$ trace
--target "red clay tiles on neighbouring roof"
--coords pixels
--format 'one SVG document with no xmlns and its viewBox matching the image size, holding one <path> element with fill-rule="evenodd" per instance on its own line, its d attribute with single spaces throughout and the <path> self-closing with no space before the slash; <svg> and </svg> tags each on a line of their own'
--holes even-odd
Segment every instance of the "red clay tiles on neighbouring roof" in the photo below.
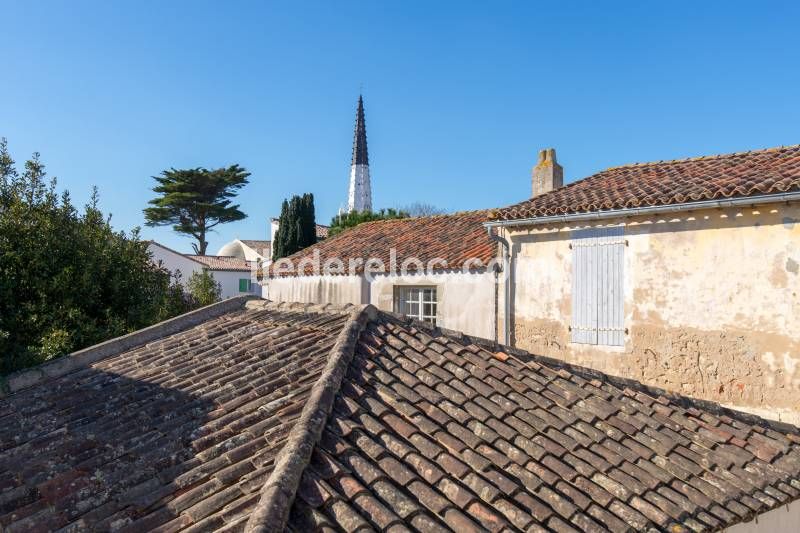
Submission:
<svg viewBox="0 0 800 533">
<path fill-rule="evenodd" d="M 800 191 L 800 145 L 755 151 L 688 159 L 627 165 L 608 169 L 550 192 L 505 208 L 494 210 L 490 217 L 495 220 L 510 220 L 615 209 L 665 205 L 698 201 L 751 196 L 794 191 Z"/>
<path fill-rule="evenodd" d="M 9 531 L 56 529 L 315 531 L 396 530 L 433 531 L 708 530 L 725 528 L 800 498 L 800 430 L 563 363 L 382 313 L 370 306 L 345 308 L 257 303 L 54 378 L 45 378 L 0 400 L 0 528 Z"/>
<path fill-rule="evenodd" d="M 418 259 L 426 266 L 431 259 L 444 259 L 448 268 L 457 269 L 462 267 L 466 261 L 472 258 L 479 259 L 484 266 L 495 257 L 496 244 L 490 240 L 482 224 L 487 221 L 487 211 L 475 211 L 455 214 L 369 222 L 361 224 L 303 250 L 287 258 L 295 267 L 304 259 L 313 258 L 315 252 L 319 252 L 321 268 L 328 259 L 339 258 L 347 269 L 349 259 L 381 259 L 386 269 L 390 269 L 390 249 L 396 249 L 397 269 L 408 258 Z M 312 273 L 310 265 L 304 272 L 308 275 Z M 359 267 L 356 273 L 363 272 L 363 267 Z"/>
<path fill-rule="evenodd" d="M 226 256 L 196 255 L 187 254 L 186 257 L 190 258 L 203 264 L 211 270 L 224 271 L 251 271 L 251 263 L 238 257 Z"/>
</svg>

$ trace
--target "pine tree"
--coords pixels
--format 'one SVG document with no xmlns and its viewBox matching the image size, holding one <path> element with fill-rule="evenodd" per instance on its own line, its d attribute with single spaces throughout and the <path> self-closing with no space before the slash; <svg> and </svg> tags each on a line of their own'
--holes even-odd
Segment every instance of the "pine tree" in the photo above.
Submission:
<svg viewBox="0 0 800 533">
<path fill-rule="evenodd" d="M 152 206 L 144 210 L 147 226 L 173 225 L 173 231 L 194 237 L 198 242 L 192 244 L 196 254 L 205 255 L 207 247 L 206 234 L 219 224 L 246 219 L 246 214 L 239 210 L 239 205 L 232 205 L 232 199 L 238 194 L 238 190 L 248 183 L 247 177 L 251 174 L 237 164 L 229 167 L 212 170 L 201 168 L 181 170 L 172 169 L 163 171 L 160 176 L 153 176 L 159 184 L 152 190 L 160 195 L 148 203 Z"/>
</svg>

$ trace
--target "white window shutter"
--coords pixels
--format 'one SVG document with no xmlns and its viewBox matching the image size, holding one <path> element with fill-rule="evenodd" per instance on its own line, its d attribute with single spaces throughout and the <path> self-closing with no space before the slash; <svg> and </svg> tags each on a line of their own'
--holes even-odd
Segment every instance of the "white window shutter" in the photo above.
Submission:
<svg viewBox="0 0 800 533">
<path fill-rule="evenodd" d="M 573 260 L 572 327 L 571 342 L 589 344 L 624 346 L 623 278 L 624 266 L 624 243 L 622 226 L 609 228 L 595 228 L 573 232 L 572 249 Z"/>
</svg>

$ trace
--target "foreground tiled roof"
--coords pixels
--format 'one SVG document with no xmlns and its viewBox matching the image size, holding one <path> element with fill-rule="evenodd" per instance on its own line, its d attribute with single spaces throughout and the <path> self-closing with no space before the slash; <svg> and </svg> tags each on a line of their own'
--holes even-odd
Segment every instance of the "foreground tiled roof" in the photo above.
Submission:
<svg viewBox="0 0 800 533">
<path fill-rule="evenodd" d="M 387 271 L 390 267 L 390 250 L 396 250 L 396 261 L 398 270 L 405 259 L 414 258 L 427 265 L 429 261 L 436 258 L 446 260 L 447 268 L 456 269 L 461 268 L 467 260 L 474 258 L 479 259 L 484 266 L 495 256 L 496 245 L 490 240 L 482 224 L 487 221 L 487 211 L 474 211 L 455 214 L 366 222 L 307 248 L 287 258 L 295 267 L 304 259 L 313 257 L 315 252 L 319 252 L 321 268 L 328 259 L 338 258 L 343 261 L 346 269 L 350 260 L 357 259 L 364 261 L 371 259 L 380 259 Z M 307 266 L 304 274 L 312 274 L 311 266 Z M 363 271 L 363 267 L 358 267 L 356 274 Z"/>
<path fill-rule="evenodd" d="M 52 369 L 8 379 L 15 392 L 0 401 L 0 530 L 17 531 L 56 529 L 194 531 L 323 531 L 392 530 L 433 531 L 716 530 L 800 498 L 800 433 L 795 429 L 582 369 L 435 329 L 365 307 L 339 309 L 250 303 L 247 309 L 237 310 L 62 375 Z"/>
<path fill-rule="evenodd" d="M 250 271 L 251 267 L 250 262 L 240 258 L 231 256 L 192 255 L 186 255 L 190 258 L 203 264 L 211 270 L 224 271 Z"/>
<path fill-rule="evenodd" d="M 800 191 L 800 145 L 748 152 L 669 161 L 635 164 L 611 168 L 548 193 L 493 212 L 490 217 L 499 220 L 509 220 L 616 209 L 663 205 L 796 191 Z"/>
<path fill-rule="evenodd" d="M 71 524 L 76 529 L 145 531 L 159 526 L 169 531 L 198 525 L 210 530 L 246 521 L 286 439 L 328 359 L 331 348 L 345 321 L 345 316 L 266 310 L 238 310 L 149 344 L 107 358 L 63 376 L 20 391 L 0 401 L 0 531 L 54 530 Z"/>
</svg>

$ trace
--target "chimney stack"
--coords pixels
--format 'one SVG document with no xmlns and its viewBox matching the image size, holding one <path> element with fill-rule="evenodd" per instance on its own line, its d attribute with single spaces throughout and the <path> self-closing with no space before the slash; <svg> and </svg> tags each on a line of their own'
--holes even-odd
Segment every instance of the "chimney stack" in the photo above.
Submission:
<svg viewBox="0 0 800 533">
<path fill-rule="evenodd" d="M 539 151 L 539 158 L 537 164 L 533 167 L 532 174 L 532 197 L 536 197 L 543 194 L 563 186 L 563 167 L 557 163 L 555 148 L 548 148 Z"/>
</svg>

